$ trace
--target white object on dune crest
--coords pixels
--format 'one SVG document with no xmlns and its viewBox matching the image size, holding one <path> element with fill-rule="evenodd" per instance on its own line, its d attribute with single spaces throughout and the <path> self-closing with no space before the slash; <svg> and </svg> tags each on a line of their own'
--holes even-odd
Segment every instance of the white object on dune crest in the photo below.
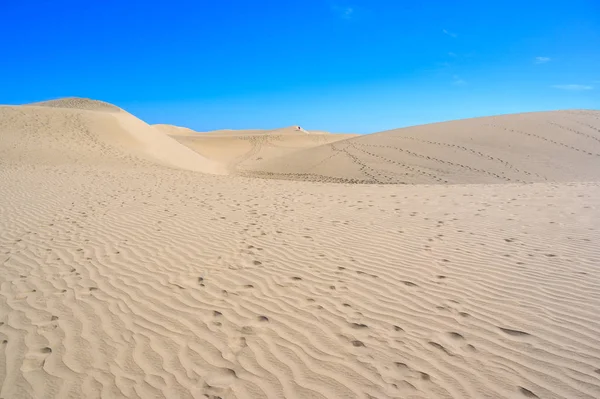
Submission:
<svg viewBox="0 0 600 399">
<path fill-rule="evenodd" d="M 311 133 L 307 131 L 299 126 L 295 126 L 296 130 L 302 132 L 306 134 L 310 134 Z"/>
</svg>

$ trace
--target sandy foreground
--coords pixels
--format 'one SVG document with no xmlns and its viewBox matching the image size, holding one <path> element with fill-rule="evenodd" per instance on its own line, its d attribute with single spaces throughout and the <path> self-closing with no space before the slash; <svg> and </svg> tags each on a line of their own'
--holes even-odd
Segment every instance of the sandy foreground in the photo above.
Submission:
<svg viewBox="0 0 600 399">
<path fill-rule="evenodd" d="M 495 125 L 526 133 L 489 134 L 468 124 L 492 123 L 488 120 L 466 120 L 454 134 L 443 135 L 438 124 L 369 136 L 301 135 L 287 128 L 274 132 L 211 133 L 200 138 L 148 125 L 124 111 L 91 101 L 71 100 L 52 106 L 0 107 L 0 398 L 14 398 L 596 398 L 600 397 L 600 155 L 600 112 L 574 111 L 498 118 Z M 416 140 L 396 137 L 413 137 L 440 144 L 403 145 Z M 430 181 L 431 175 L 455 184 Z M 550 122 L 570 129 L 557 130 Z"/>
</svg>

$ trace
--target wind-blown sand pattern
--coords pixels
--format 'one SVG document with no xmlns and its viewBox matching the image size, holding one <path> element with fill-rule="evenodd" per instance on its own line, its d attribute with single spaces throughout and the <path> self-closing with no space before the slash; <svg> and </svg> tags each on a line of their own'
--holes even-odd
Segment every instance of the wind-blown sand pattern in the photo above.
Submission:
<svg viewBox="0 0 600 399">
<path fill-rule="evenodd" d="M 587 181 L 600 179 L 600 111 L 555 111 L 471 119 L 412 127 L 363 136 L 305 150 L 286 157 L 267 160 L 248 168 L 251 175 L 283 179 L 391 184 L 414 183 L 427 184 L 543 182 L 564 181 Z"/>
<path fill-rule="evenodd" d="M 512 133 L 512 155 L 491 143 L 470 147 L 533 175 L 521 175 L 505 163 L 464 160 L 460 163 L 514 179 L 496 184 L 337 184 L 204 174 L 220 155 L 202 157 L 139 120 L 125 128 L 105 111 L 59 107 L 27 106 L 0 108 L 0 398 L 153 398 L 599 398 L 600 394 L 600 310 L 599 185 L 589 155 L 550 143 L 547 149 L 556 151 L 544 161 L 541 145 L 528 155 Z M 598 112 L 532 114 L 582 133 L 535 130 L 527 115 L 497 118 L 510 128 L 594 153 L 593 137 L 600 139 Z M 181 153 L 195 156 L 198 167 L 177 166 L 138 143 L 151 135 Z M 349 147 L 357 140 L 371 145 L 414 141 L 384 133 L 332 143 Z M 468 152 L 428 143 L 420 152 L 444 160 L 459 160 Z M 487 179 L 489 175 L 462 171 L 457 178 L 452 165 L 440 164 L 439 173 L 449 179 Z M 239 170 L 248 163 L 236 155 L 216 169 Z M 464 143 L 468 138 L 449 131 L 444 143 Z M 287 155 L 291 163 L 300 152 L 330 148 L 331 143 Z M 518 154 L 535 160 L 525 170 Z M 443 142 L 431 133 L 426 140 Z"/>
</svg>

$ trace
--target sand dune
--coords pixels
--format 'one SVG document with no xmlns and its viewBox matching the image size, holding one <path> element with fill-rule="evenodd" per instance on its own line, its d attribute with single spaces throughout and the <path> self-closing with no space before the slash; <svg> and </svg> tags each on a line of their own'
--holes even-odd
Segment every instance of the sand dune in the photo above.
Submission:
<svg viewBox="0 0 600 399">
<path fill-rule="evenodd" d="M 156 162 L 174 167 L 210 173 L 224 173 L 224 169 L 194 152 L 130 114 L 112 105 L 97 101 L 81 99 L 70 99 L 24 106 L 0 106 L 0 155 L 5 159 L 14 157 L 34 163 L 99 163 L 107 165 L 117 160 L 130 163 L 147 162 Z"/>
<path fill-rule="evenodd" d="M 162 129 L 166 132 L 170 132 L 171 136 L 182 144 L 192 149 L 201 155 L 222 165 L 231 172 L 245 170 L 258 162 L 286 156 L 301 150 L 316 147 L 325 144 L 335 142 L 357 136 L 353 134 L 332 134 L 325 132 L 310 132 L 306 133 L 299 131 L 294 127 L 281 128 L 283 129 L 265 130 L 233 130 L 217 131 L 193 134 L 180 134 L 178 130 L 170 128 Z"/>
<path fill-rule="evenodd" d="M 290 135 L 298 135 L 302 136 L 307 135 L 330 135 L 330 132 L 319 130 L 308 130 L 296 125 L 274 129 L 250 129 L 240 130 L 228 129 L 204 132 L 203 134 L 236 136 L 245 135 L 269 135 L 273 136 Z M 344 135 L 355 136 L 355 134 L 346 134 L 337 134 L 340 135 Z"/>
<path fill-rule="evenodd" d="M 600 176 L 600 111 L 557 111 L 479 118 L 412 127 L 363 136 L 310 149 L 286 156 L 257 163 L 247 170 L 248 174 L 264 177 L 299 180 L 396 184 L 401 183 L 434 184 L 566 181 L 584 181 L 597 180 Z"/>
<path fill-rule="evenodd" d="M 239 134 L 178 135 L 199 155 L 123 111 L 90 110 L 91 103 L 75 102 L 78 107 L 0 107 L 0 398 L 446 398 L 463 399 L 534 398 L 595 399 L 600 397 L 600 216 L 597 165 L 589 160 L 596 151 L 598 112 L 567 112 L 499 117 L 412 128 L 328 143 L 329 135 Z M 284 162 L 291 169 L 301 156 L 318 172 L 316 177 L 282 176 L 291 179 L 379 181 L 393 169 L 365 150 L 415 169 L 413 182 L 438 182 L 416 171 L 432 171 L 450 181 L 485 179 L 498 184 L 359 185 L 249 178 L 237 175 L 214 175 L 187 170 L 187 164 L 220 165 L 238 170 L 269 163 Z M 366 164 L 373 179 L 355 173 L 353 157 Z M 182 160 L 179 165 L 153 144 L 155 139 Z M 447 161 L 495 173 L 512 181 L 452 165 Z M 325 150 L 342 152 L 329 160 L 316 157 Z"/>
<path fill-rule="evenodd" d="M 272 135 L 276 136 L 283 135 L 316 135 L 333 134 L 329 132 L 318 130 L 306 130 L 298 126 L 291 126 L 283 128 L 273 129 L 225 129 L 202 132 L 197 132 L 189 128 L 166 124 L 156 124 L 155 127 L 167 134 L 175 136 L 189 136 L 206 135 L 231 136 L 254 135 Z M 353 134 L 349 134 L 349 136 L 356 136 Z"/>
</svg>

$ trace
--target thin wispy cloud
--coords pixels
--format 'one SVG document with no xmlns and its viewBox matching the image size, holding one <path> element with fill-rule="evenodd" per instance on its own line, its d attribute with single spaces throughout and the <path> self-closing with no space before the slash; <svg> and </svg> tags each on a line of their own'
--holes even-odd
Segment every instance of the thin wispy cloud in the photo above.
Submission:
<svg viewBox="0 0 600 399">
<path fill-rule="evenodd" d="M 457 34 L 449 31 L 445 29 L 443 29 L 442 32 L 447 35 L 452 37 L 455 38 L 458 36 Z"/>
<path fill-rule="evenodd" d="M 448 52 L 448 56 L 453 57 L 457 57 L 457 54 L 453 52 Z"/>
<path fill-rule="evenodd" d="M 592 90 L 593 86 L 588 85 L 574 84 L 567 84 L 563 85 L 554 85 L 551 87 L 558 89 L 570 91 L 583 91 Z"/>
<path fill-rule="evenodd" d="M 332 6 L 332 9 L 337 16 L 343 19 L 352 19 L 355 13 L 355 9 L 353 7 L 347 6 Z"/>
<path fill-rule="evenodd" d="M 539 56 L 541 57 L 536 57 L 534 62 L 536 63 L 534 64 L 543 64 L 548 62 L 552 59 L 549 57 L 543 57 Z"/>
<path fill-rule="evenodd" d="M 453 78 L 452 84 L 458 86 L 466 85 L 467 82 L 461 78 L 457 75 L 454 75 Z"/>
</svg>

